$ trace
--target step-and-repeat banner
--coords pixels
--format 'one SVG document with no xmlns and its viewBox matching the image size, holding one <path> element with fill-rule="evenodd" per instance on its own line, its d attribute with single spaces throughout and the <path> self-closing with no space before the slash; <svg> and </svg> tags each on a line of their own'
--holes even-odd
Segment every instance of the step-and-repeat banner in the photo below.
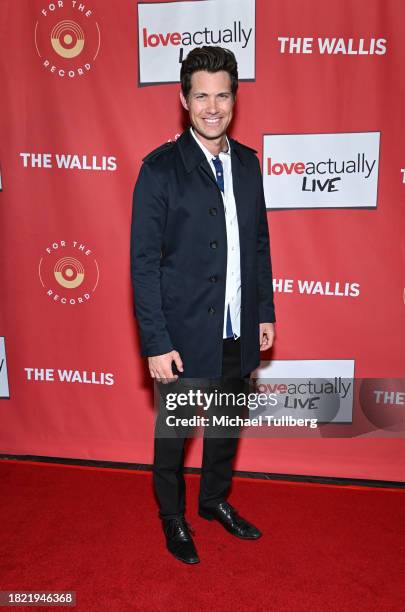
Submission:
<svg viewBox="0 0 405 612">
<path fill-rule="evenodd" d="M 196 46 L 219 44 L 234 50 L 239 64 L 240 86 L 231 136 L 259 151 L 270 228 L 278 334 L 274 349 L 262 357 L 260 392 L 286 394 L 281 379 L 322 380 L 339 399 L 327 427 L 286 434 L 286 428 L 242 439 L 236 468 L 261 471 L 405 480 L 404 300 L 405 156 L 402 135 L 405 130 L 403 73 L 405 4 L 400 0 L 195 0 L 176 2 L 151 2 L 92 0 L 3 0 L 0 7 L 1 42 L 0 341 L 0 453 L 7 453 L 151 463 L 153 442 L 153 390 L 139 347 L 130 280 L 129 241 L 133 189 L 142 158 L 161 143 L 176 139 L 187 124 L 179 102 L 179 72 L 181 60 Z M 313 396 L 304 400 L 293 395 L 285 398 L 282 413 L 285 417 L 317 416 L 318 405 Z M 201 440 L 194 440 L 188 456 L 188 465 L 198 465 Z M 354 382 L 348 394 L 346 380 Z"/>
</svg>

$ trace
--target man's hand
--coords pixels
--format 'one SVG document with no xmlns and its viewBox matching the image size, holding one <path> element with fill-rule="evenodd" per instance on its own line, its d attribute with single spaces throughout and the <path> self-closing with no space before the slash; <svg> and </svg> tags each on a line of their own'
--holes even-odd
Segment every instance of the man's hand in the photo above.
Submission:
<svg viewBox="0 0 405 612">
<path fill-rule="evenodd" d="M 151 377 L 164 384 L 178 380 L 178 375 L 173 374 L 172 363 L 174 361 L 178 371 L 183 372 L 183 364 L 180 355 L 177 351 L 174 350 L 162 355 L 148 357 L 148 364 Z"/>
<path fill-rule="evenodd" d="M 260 351 L 265 351 L 272 347 L 275 335 L 275 329 L 273 323 L 259 323 L 259 335 Z"/>
</svg>

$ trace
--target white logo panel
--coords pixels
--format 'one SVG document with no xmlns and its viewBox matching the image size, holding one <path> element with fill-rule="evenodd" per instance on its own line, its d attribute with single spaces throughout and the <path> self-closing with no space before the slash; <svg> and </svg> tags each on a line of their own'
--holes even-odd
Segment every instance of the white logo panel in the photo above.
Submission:
<svg viewBox="0 0 405 612">
<path fill-rule="evenodd" d="M 353 409 L 354 360 L 275 360 L 273 361 L 263 361 L 260 367 L 251 375 L 256 381 L 259 391 L 266 393 L 275 393 L 279 395 L 276 412 L 277 416 L 296 416 L 317 418 L 320 423 L 352 423 Z"/>
<path fill-rule="evenodd" d="M 147 3 L 138 4 L 139 85 L 178 82 L 181 62 L 194 47 L 217 45 L 228 48 L 233 51 L 238 62 L 239 80 L 253 80 L 255 76 L 255 0 L 198 0 L 194 1 Z"/>
<path fill-rule="evenodd" d="M 7 366 L 5 345 L 5 341 L 4 337 L 0 337 L 0 399 L 5 399 L 3 398 L 9 399 L 9 386 L 8 381 Z"/>
<path fill-rule="evenodd" d="M 264 135 L 263 148 L 263 182 L 267 208 L 281 209 L 296 208 L 343 208 L 376 207 L 377 199 L 380 135 L 379 131 L 359 133 L 312 134 L 284 134 Z"/>
</svg>

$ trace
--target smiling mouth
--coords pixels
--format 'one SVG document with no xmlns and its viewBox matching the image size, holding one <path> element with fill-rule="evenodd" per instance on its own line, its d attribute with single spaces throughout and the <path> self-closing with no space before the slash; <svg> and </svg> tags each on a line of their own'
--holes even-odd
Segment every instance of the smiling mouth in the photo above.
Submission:
<svg viewBox="0 0 405 612">
<path fill-rule="evenodd" d="M 216 118 L 204 118 L 203 120 L 209 125 L 216 125 L 220 122 L 220 118 L 218 117 Z"/>
</svg>

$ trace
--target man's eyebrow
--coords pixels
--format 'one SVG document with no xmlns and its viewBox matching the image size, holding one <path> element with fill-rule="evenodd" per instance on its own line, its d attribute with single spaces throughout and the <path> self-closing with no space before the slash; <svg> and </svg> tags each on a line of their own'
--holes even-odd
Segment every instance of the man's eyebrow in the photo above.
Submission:
<svg viewBox="0 0 405 612">
<path fill-rule="evenodd" d="M 195 95 L 209 95 L 207 92 L 199 91 L 195 92 L 191 95 L 197 96 Z M 229 90 L 225 91 L 219 92 L 213 95 L 220 95 L 229 94 L 233 93 Z"/>
</svg>

